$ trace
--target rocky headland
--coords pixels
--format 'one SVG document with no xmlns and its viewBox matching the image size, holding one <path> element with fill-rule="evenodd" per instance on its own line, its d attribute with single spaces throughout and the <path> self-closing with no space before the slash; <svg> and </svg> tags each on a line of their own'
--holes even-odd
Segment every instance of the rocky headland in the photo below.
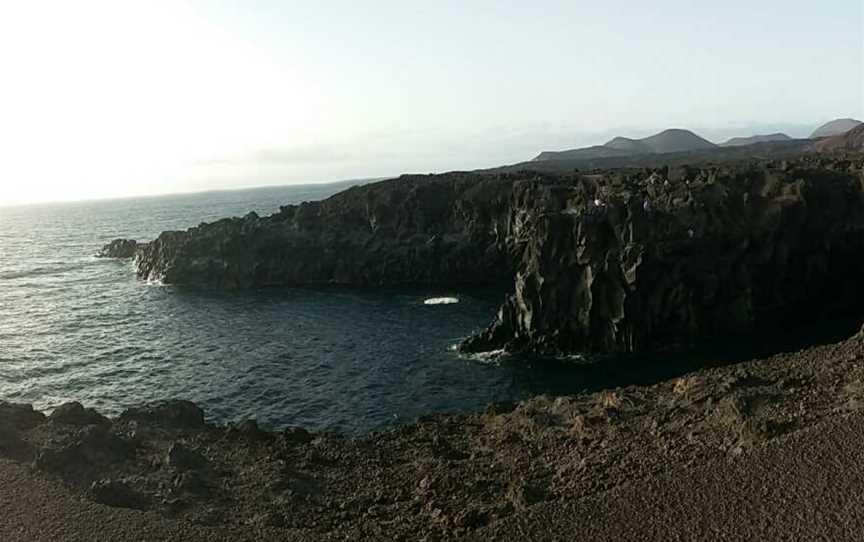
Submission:
<svg viewBox="0 0 864 542">
<path fill-rule="evenodd" d="M 148 244 L 118 240 L 103 249 L 103 256 L 134 256 L 140 279 L 174 284 L 230 288 L 301 286 L 498 285 L 509 293 L 491 327 L 462 344 L 463 351 L 509 350 L 549 354 L 629 352 L 689 347 L 700 342 L 808 322 L 843 313 L 859 314 L 864 292 L 860 279 L 864 266 L 864 157 L 849 146 L 857 134 L 854 129 L 839 147 L 782 159 L 757 159 L 707 164 L 548 173 L 530 171 L 457 173 L 403 177 L 352 188 L 323 201 L 286 206 L 271 216 L 246 215 L 163 235 Z"/>
</svg>

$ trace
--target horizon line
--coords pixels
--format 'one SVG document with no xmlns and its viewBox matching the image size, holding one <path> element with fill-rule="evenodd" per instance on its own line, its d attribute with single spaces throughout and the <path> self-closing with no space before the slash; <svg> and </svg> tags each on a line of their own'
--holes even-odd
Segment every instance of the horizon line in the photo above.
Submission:
<svg viewBox="0 0 864 542">
<path fill-rule="evenodd" d="M 165 197 L 191 195 L 198 195 L 227 192 L 235 192 L 271 188 L 295 187 L 346 183 L 353 182 L 372 182 L 396 178 L 400 175 L 390 176 L 360 177 L 335 180 L 317 181 L 303 181 L 296 183 L 281 183 L 219 188 L 212 188 L 196 190 L 185 190 L 116 196 L 101 196 L 78 199 L 41 200 L 8 203 L 0 203 L 0 209 L 7 208 L 28 207 L 46 205 L 56 205 L 120 201 L 138 199 L 151 199 Z"/>
</svg>

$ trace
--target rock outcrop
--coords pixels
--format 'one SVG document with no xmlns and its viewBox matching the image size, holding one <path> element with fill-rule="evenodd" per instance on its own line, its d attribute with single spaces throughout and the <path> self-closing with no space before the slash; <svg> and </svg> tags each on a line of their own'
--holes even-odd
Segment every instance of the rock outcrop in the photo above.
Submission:
<svg viewBox="0 0 864 542">
<path fill-rule="evenodd" d="M 144 247 L 136 241 L 128 239 L 115 239 L 103 247 L 96 255 L 97 257 L 104 258 L 115 258 L 122 259 L 131 258 L 135 256 L 139 248 Z"/>
<path fill-rule="evenodd" d="M 138 278 L 177 284 L 192 284 L 226 288 L 242 288 L 278 285 L 309 285 L 340 284 L 358 286 L 414 284 L 486 284 L 512 278 L 514 260 L 506 242 L 510 191 L 501 189 L 500 179 L 467 174 L 439 176 L 407 176 L 347 190 L 325 200 L 281 207 L 280 212 L 266 218 L 253 214 L 202 225 L 183 232 L 166 232 L 137 252 Z"/>
<path fill-rule="evenodd" d="M 691 346 L 696 342 L 817 320 L 827 313 L 850 311 L 860 313 L 864 289 L 859 277 L 864 270 L 864 180 L 859 162 L 808 159 L 793 163 L 697 169 L 629 175 L 622 172 L 593 187 L 583 184 L 533 218 L 526 234 L 528 242 L 515 277 L 515 288 L 490 328 L 461 345 L 464 351 L 527 350 L 542 353 L 629 352 Z"/>
<path fill-rule="evenodd" d="M 623 352 L 685 347 L 701 341 L 815 320 L 827 313 L 860 310 L 864 296 L 864 182 L 861 157 L 811 154 L 786 161 L 755 161 L 725 165 L 629 169 L 560 175 L 525 172 L 506 174 L 457 173 L 432 176 L 409 176 L 346 190 L 324 201 L 288 206 L 268 218 L 254 214 L 201 225 L 184 232 L 167 232 L 135 251 L 140 279 L 225 288 L 334 284 L 359 286 L 501 284 L 512 290 L 489 329 L 463 343 L 462 350 L 471 352 L 501 349 L 549 354 Z"/>
</svg>

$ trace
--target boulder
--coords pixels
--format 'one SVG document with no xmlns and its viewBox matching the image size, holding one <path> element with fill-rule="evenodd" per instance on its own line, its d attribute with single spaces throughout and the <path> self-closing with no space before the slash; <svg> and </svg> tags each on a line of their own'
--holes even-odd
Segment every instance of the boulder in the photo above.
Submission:
<svg viewBox="0 0 864 542">
<path fill-rule="evenodd" d="M 17 404 L 0 401 L 0 422 L 7 424 L 9 426 L 18 430 L 29 430 L 45 422 L 46 418 L 44 414 L 33 409 L 32 405 Z"/>
<path fill-rule="evenodd" d="M 93 409 L 85 409 L 79 402 L 69 402 L 61 405 L 56 408 L 48 418 L 52 422 L 61 424 L 82 426 L 87 425 L 110 425 L 110 421 Z"/>
<path fill-rule="evenodd" d="M 35 467 L 40 470 L 73 476 L 80 475 L 86 476 L 90 473 L 103 470 L 106 466 L 123 461 L 129 458 L 132 451 L 130 445 L 102 425 L 88 425 L 68 435 L 60 435 L 44 443 L 36 450 Z"/>
<path fill-rule="evenodd" d="M 202 429 L 206 427 L 203 410 L 192 402 L 181 400 L 169 400 L 131 408 L 126 410 L 120 415 L 119 420 L 124 422 L 133 421 L 145 424 L 176 429 Z"/>
</svg>

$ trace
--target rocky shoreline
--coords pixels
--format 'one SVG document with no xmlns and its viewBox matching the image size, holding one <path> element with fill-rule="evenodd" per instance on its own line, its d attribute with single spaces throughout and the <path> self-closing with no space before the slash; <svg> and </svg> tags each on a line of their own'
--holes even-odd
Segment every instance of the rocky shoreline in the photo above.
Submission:
<svg viewBox="0 0 864 542">
<path fill-rule="evenodd" d="M 165 232 L 149 243 L 118 239 L 102 249 L 102 257 L 134 257 L 140 280 L 228 289 L 274 286 L 308 286 L 497 285 L 510 292 L 489 329 L 465 341 L 460 348 L 467 353 L 499 350 L 548 354 L 643 352 L 667 349 L 687 349 L 702 342 L 796 325 L 850 313 L 861 316 L 864 238 L 864 155 L 844 153 L 806 154 L 781 160 L 751 159 L 743 162 L 548 174 L 525 171 L 509 173 L 454 173 L 424 176 L 411 175 L 349 189 L 322 201 L 286 206 L 273 216 L 232 218 L 178 232 Z"/>
<path fill-rule="evenodd" d="M 566 503 L 664 473 L 674 473 L 690 465 L 729 460 L 772 441 L 861 410 L 864 405 L 864 337 L 860 334 L 845 341 L 693 373 L 648 387 L 631 386 L 569 397 L 539 397 L 516 404 L 494 405 L 477 415 L 437 415 L 396 429 L 359 438 L 310 433 L 301 429 L 267 432 L 251 422 L 219 427 L 205 422 L 203 411 L 191 403 L 176 401 L 130 409 L 114 419 L 74 404 L 63 405 L 47 417 L 25 405 L 0 403 L 0 456 L 32 466 L 39 477 L 57 480 L 87 499 L 110 506 L 145 510 L 180 522 L 229 528 L 258 528 L 336 538 L 436 539 L 478 535 L 541 504 Z"/>
</svg>

